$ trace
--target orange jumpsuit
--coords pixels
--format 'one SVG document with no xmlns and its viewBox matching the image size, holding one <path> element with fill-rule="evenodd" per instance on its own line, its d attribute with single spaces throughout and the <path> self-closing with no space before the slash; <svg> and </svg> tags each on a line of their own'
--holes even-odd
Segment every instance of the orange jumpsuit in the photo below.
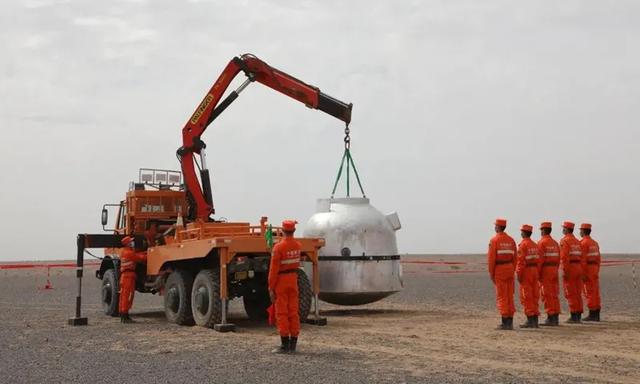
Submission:
<svg viewBox="0 0 640 384">
<path fill-rule="evenodd" d="M 550 316 L 559 314 L 561 310 L 559 298 L 559 283 L 558 274 L 560 258 L 560 248 L 557 242 L 549 235 L 543 235 L 538 244 L 541 257 L 540 282 L 541 280 L 541 294 L 544 304 L 545 312 Z"/>
<path fill-rule="evenodd" d="M 119 283 L 120 287 L 119 302 L 119 311 L 120 315 L 128 314 L 133 302 L 136 282 L 136 275 L 135 271 L 136 263 L 142 262 L 146 262 L 146 253 L 142 252 L 135 252 L 131 247 L 123 247 L 120 252 L 120 276 Z"/>
<path fill-rule="evenodd" d="M 145 240 L 146 238 L 148 247 L 152 247 L 156 245 L 156 237 L 158 234 L 157 229 L 158 228 L 154 226 L 144 232 Z"/>
<path fill-rule="evenodd" d="M 583 313 L 583 307 L 582 296 L 584 271 L 586 264 L 580 243 L 574 235 L 570 233 L 564 236 L 560 242 L 560 258 L 563 274 L 563 285 L 565 296 L 568 302 L 571 313 Z"/>
<path fill-rule="evenodd" d="M 584 292 L 586 297 L 588 309 L 592 311 L 600 310 L 601 306 L 599 284 L 599 274 L 601 259 L 599 244 L 588 235 L 585 235 L 580 241 L 581 248 L 586 260 L 586 279 L 584 283 Z"/>
<path fill-rule="evenodd" d="M 273 247 L 268 279 L 269 290 L 274 291 L 276 298 L 275 304 L 276 314 L 276 323 L 281 337 L 298 337 L 300 330 L 299 305 L 298 278 L 297 271 L 300 266 L 300 256 L 301 244 L 292 237 L 285 237 Z"/>
<path fill-rule="evenodd" d="M 537 244 L 529 238 L 524 238 L 518 246 L 518 254 L 516 268 L 516 273 L 520 286 L 520 299 L 526 316 L 539 316 L 539 263 L 540 259 L 539 250 Z"/>
<path fill-rule="evenodd" d="M 490 241 L 488 252 L 488 270 L 491 278 L 495 286 L 497 307 L 502 317 L 507 318 L 513 317 L 515 312 L 514 297 L 514 277 L 516 253 L 516 245 L 514 240 L 504 232 L 497 233 Z"/>
</svg>

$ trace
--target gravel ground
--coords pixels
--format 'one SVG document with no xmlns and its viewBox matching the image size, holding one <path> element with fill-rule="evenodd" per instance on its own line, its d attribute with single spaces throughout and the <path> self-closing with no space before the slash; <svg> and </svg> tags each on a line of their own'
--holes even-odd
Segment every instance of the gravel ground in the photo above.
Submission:
<svg viewBox="0 0 640 384">
<path fill-rule="evenodd" d="M 39 290 L 47 280 L 43 269 L 0 270 L 0 378 L 1 383 L 172 382 L 259 383 L 280 381 L 315 383 L 527 383 L 541 382 L 556 383 L 640 383 L 640 287 L 634 290 L 631 267 L 627 264 L 602 268 L 603 323 L 587 325 L 564 325 L 558 328 L 507 332 L 493 331 L 498 319 L 494 306 L 493 289 L 482 264 L 483 256 L 430 256 L 404 258 L 421 263 L 404 263 L 404 291 L 378 303 L 354 308 L 323 305 L 323 314 L 328 317 L 329 325 L 325 327 L 303 325 L 299 353 L 294 356 L 273 355 L 269 352 L 278 342 L 274 328 L 247 320 L 240 300 L 231 302 L 231 318 L 238 326 L 238 332 L 223 334 L 199 327 L 182 327 L 166 323 L 162 310 L 162 297 L 137 294 L 132 314 L 137 324 L 121 325 L 116 319 L 102 316 L 99 305 L 99 283 L 87 269 L 84 284 L 84 313 L 90 319 L 87 327 L 66 326 L 66 318 L 73 314 L 76 284 L 72 270 L 52 269 L 53 290 Z M 469 263 L 457 265 L 426 264 L 422 261 L 454 260 Z M 638 260 L 638 256 L 617 255 L 609 258 Z M 514 322 L 521 322 L 524 316 L 519 311 Z"/>
</svg>

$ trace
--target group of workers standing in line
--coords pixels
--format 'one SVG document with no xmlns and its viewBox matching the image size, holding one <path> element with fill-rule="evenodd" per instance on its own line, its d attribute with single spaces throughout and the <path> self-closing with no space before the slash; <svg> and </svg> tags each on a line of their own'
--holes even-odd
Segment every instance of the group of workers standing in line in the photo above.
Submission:
<svg viewBox="0 0 640 384">
<path fill-rule="evenodd" d="M 580 227 L 580 241 L 573 234 L 575 224 L 566 220 L 562 226 L 563 237 L 558 244 L 551 236 L 552 222 L 544 222 L 540 224 L 541 237 L 537 244 L 532 240 L 533 226 L 524 224 L 521 228 L 522 241 L 516 246 L 515 242 L 505 231 L 507 224 L 506 219 L 496 219 L 495 224 L 496 235 L 490 240 L 488 254 L 488 272 L 495 286 L 497 306 L 503 320 L 497 329 L 504 330 L 513 330 L 513 318 L 515 311 L 514 296 L 515 278 L 519 283 L 520 299 L 527 321 L 519 327 L 526 328 L 538 328 L 539 302 L 541 296 L 547 317 L 542 325 L 558 327 L 560 310 L 559 291 L 559 271 L 562 271 L 562 283 L 571 314 L 566 323 L 579 323 L 583 321 L 600 321 L 600 310 L 599 273 L 601 257 L 598 243 L 590 237 L 592 225 L 584 222 Z M 584 293 L 590 314 L 582 320 Z"/>
</svg>

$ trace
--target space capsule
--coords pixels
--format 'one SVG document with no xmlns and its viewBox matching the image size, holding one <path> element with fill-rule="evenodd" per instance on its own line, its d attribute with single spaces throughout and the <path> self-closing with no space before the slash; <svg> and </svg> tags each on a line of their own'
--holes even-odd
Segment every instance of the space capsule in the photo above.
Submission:
<svg viewBox="0 0 640 384">
<path fill-rule="evenodd" d="M 359 198 L 348 197 L 344 198 L 318 199 L 316 213 L 309 219 L 304 232 L 305 237 L 320 237 L 325 239 L 325 246 L 319 250 L 320 300 L 339 305 L 360 305 L 374 302 L 386 297 L 402 289 L 402 272 L 395 234 L 401 227 L 398 215 L 394 212 L 388 215 L 383 214 L 370 204 L 369 198 Z"/>
</svg>

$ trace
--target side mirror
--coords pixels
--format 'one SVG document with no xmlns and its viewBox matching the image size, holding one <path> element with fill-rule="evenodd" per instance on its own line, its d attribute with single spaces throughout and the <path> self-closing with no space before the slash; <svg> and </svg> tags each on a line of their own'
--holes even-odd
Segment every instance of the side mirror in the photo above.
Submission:
<svg viewBox="0 0 640 384">
<path fill-rule="evenodd" d="M 105 208 L 103 208 L 101 214 L 101 222 L 103 227 L 107 225 L 108 221 L 108 210 Z"/>
</svg>

